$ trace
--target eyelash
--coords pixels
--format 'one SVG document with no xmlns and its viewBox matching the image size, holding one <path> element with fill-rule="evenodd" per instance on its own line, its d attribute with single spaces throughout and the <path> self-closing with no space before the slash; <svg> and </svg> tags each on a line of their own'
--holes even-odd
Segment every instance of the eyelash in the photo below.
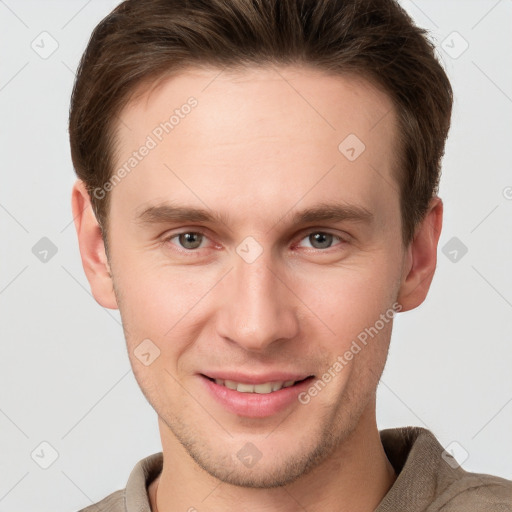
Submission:
<svg viewBox="0 0 512 512">
<path fill-rule="evenodd" d="M 339 243 L 324 249 L 319 249 L 312 247 L 306 247 L 305 249 L 309 250 L 322 252 L 326 253 L 330 251 L 329 250 L 334 248 L 338 245 L 343 245 L 348 243 L 348 239 L 327 231 L 317 229 L 309 231 L 302 236 L 299 240 L 299 242 L 303 240 L 313 234 L 318 234 L 331 235 L 334 239 L 338 239 Z M 186 230 L 167 236 L 162 242 L 166 244 L 170 243 L 176 247 L 179 252 L 189 254 L 199 253 L 201 248 L 191 249 L 187 249 L 176 245 L 171 242 L 174 238 L 178 238 L 180 235 L 189 234 L 193 234 L 200 235 L 206 238 L 208 238 L 207 234 L 201 231 Z"/>
</svg>

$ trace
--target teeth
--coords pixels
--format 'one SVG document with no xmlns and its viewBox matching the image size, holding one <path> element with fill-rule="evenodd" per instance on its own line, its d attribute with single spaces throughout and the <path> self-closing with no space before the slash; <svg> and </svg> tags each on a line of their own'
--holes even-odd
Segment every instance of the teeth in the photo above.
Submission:
<svg viewBox="0 0 512 512">
<path fill-rule="evenodd" d="M 272 391 L 276 391 L 282 388 L 282 383 L 280 382 L 275 382 L 273 383 L 272 384 Z"/>
<path fill-rule="evenodd" d="M 224 383 L 224 385 L 230 389 L 236 390 L 237 388 L 237 383 L 236 383 L 233 381 L 226 380 Z"/>
<path fill-rule="evenodd" d="M 272 391 L 272 383 L 268 382 L 269 383 L 257 384 L 259 385 L 254 385 L 254 391 L 255 393 L 264 394 L 271 393 Z"/>
<path fill-rule="evenodd" d="M 238 383 L 237 387 L 236 385 L 236 390 L 240 392 L 247 393 L 251 393 L 255 391 L 255 386 L 250 384 L 246 384 Z"/>
<path fill-rule="evenodd" d="M 235 390 L 239 392 L 248 393 L 267 394 L 282 389 L 280 388 L 291 387 L 296 381 L 291 380 L 287 381 L 270 382 L 259 384 L 254 385 L 252 384 L 238 383 L 234 381 L 219 379 L 215 379 L 216 384 L 224 386 L 230 389 Z"/>
</svg>

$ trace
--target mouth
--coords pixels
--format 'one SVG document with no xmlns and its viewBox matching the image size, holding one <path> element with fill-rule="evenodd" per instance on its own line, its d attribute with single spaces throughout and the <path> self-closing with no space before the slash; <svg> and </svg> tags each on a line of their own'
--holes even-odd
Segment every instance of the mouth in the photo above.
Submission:
<svg viewBox="0 0 512 512">
<path fill-rule="evenodd" d="M 298 398 L 311 384 L 314 375 L 305 376 L 281 373 L 256 376 L 248 376 L 233 372 L 229 374 L 224 372 L 213 375 L 198 374 L 207 394 L 226 411 L 237 416 L 249 418 L 269 418 L 290 408 L 296 408 L 303 407 Z"/>
<path fill-rule="evenodd" d="M 207 375 L 201 374 L 204 377 L 218 385 L 242 393 L 268 394 L 277 392 L 284 388 L 290 388 L 306 381 L 314 378 L 313 375 L 297 380 L 275 381 L 271 381 L 255 384 L 240 382 L 232 380 L 208 377 Z"/>
</svg>

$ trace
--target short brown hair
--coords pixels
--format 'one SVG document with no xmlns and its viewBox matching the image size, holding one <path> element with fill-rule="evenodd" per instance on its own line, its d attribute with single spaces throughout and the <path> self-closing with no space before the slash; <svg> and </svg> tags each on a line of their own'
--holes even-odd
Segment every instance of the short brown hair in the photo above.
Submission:
<svg viewBox="0 0 512 512">
<path fill-rule="evenodd" d="M 80 62 L 71 98 L 69 128 L 72 160 L 78 177 L 84 181 L 91 198 L 92 206 L 105 237 L 109 194 L 100 200 L 93 191 L 103 186 L 112 175 L 116 148 L 115 132 L 119 114 L 137 88 L 169 74 L 194 65 L 209 65 L 224 68 L 271 64 L 305 64 L 332 74 L 355 73 L 371 80 L 389 95 L 396 109 L 401 147 L 400 156 L 395 178 L 399 185 L 403 243 L 407 245 L 413 238 L 417 226 L 427 212 L 430 200 L 438 191 L 441 160 L 450 123 L 452 104 L 452 90 L 445 72 L 435 56 L 435 47 L 427 37 L 426 31 L 417 27 L 395 0 L 126 0 L 116 7 L 94 30 Z"/>
</svg>

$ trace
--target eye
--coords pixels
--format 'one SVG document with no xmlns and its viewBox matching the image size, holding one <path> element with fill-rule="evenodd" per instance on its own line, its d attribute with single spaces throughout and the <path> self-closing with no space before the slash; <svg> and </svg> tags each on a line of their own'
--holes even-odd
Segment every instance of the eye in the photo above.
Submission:
<svg viewBox="0 0 512 512">
<path fill-rule="evenodd" d="M 171 240 L 177 239 L 180 247 L 187 250 L 192 251 L 201 248 L 202 242 L 206 240 L 205 236 L 201 233 L 197 232 L 183 232 L 171 236 L 166 239 L 175 245 Z"/>
<path fill-rule="evenodd" d="M 305 247 L 311 247 L 315 249 L 329 249 L 333 245 L 333 240 L 337 239 L 341 242 L 345 242 L 345 240 L 338 236 L 333 234 L 321 231 L 312 232 L 301 240 L 306 240 L 311 244 Z"/>
<path fill-rule="evenodd" d="M 207 246 L 208 238 L 202 232 L 187 231 L 174 234 L 165 239 L 165 242 L 168 242 L 187 252 L 195 252 Z M 323 250 L 327 249 L 348 241 L 341 237 L 324 231 L 313 231 L 301 239 L 298 245 L 302 247 Z M 308 245 L 303 245 L 305 241 Z M 337 240 L 338 244 L 333 243 Z"/>
</svg>

